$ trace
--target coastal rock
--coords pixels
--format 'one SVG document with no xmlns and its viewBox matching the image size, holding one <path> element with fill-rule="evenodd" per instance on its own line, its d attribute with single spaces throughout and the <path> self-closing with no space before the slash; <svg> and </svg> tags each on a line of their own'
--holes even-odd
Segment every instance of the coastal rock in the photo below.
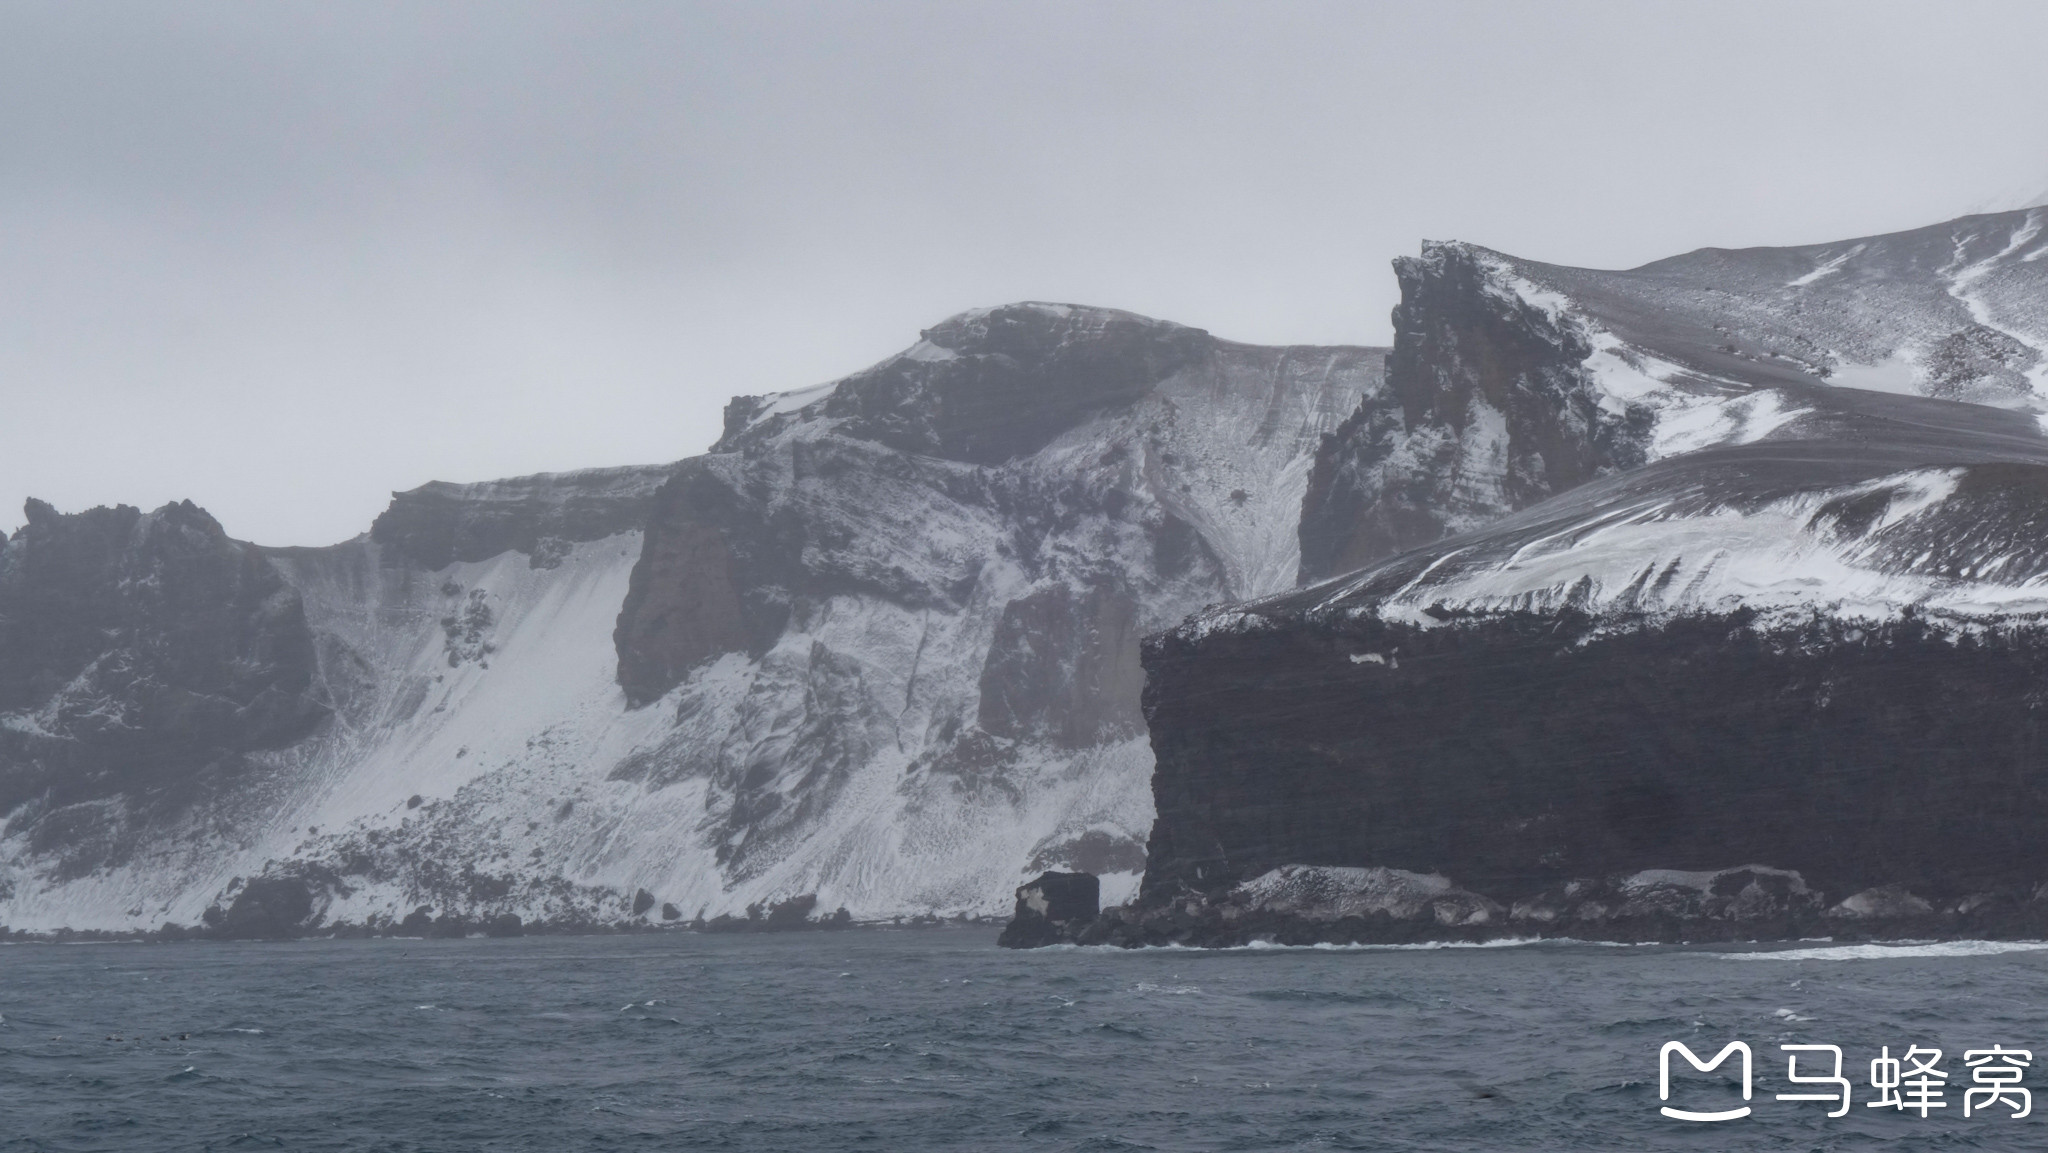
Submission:
<svg viewBox="0 0 2048 1153">
<path fill-rule="evenodd" d="M 239 891 L 224 913 L 211 927 L 218 936 L 228 939 L 288 939 L 299 935 L 315 925 L 320 918 L 316 908 L 314 887 L 301 878 L 259 878 L 247 884 Z"/>
<path fill-rule="evenodd" d="M 1829 916 L 1857 920 L 1891 920 L 1926 917 L 1935 912 L 1932 904 L 1899 885 L 1894 884 L 1871 888 L 1852 894 L 1827 911 Z"/>
<path fill-rule="evenodd" d="M 1036 947 L 1071 938 L 1097 916 L 1100 910 L 1100 880 L 1092 874 L 1048 871 L 1016 890 L 1016 905 L 1013 916 L 999 937 L 998 945 L 1012 948 Z"/>
<path fill-rule="evenodd" d="M 2036 724 L 2048 661 L 2047 553 L 2035 544 L 2048 502 L 2048 444 L 2032 412 L 2043 400 L 1993 372 L 1965 404 L 1935 375 L 1890 392 L 1834 385 L 1874 351 L 1881 327 L 1853 308 L 1822 325 L 1805 306 L 1885 299 L 1906 310 L 1898 332 L 1931 338 L 1975 307 L 2033 340 L 2032 320 L 2000 310 L 2048 293 L 2038 215 L 2029 211 L 1832 248 L 1817 280 L 1764 282 L 1740 269 L 1797 267 L 1799 253 L 1697 254 L 1623 275 L 1551 268 L 1469 249 L 1435 252 L 1410 290 L 1388 380 L 1391 395 L 1491 387 L 1486 364 L 1510 364 L 1508 379 L 1536 396 L 1590 395 L 1615 420 L 1645 412 L 1642 464 L 1611 453 L 1578 472 L 1539 469 L 1574 486 L 1510 511 L 1538 491 L 1499 487 L 1498 520 L 1434 542 L 1372 537 L 1372 524 L 1304 520 L 1304 556 L 1350 557 L 1420 545 L 1297 592 L 1203 612 L 1144 649 L 1158 816 L 1134 920 L 1227 905 L 1231 888 L 1294 861 L 1445 875 L 1511 911 L 1491 932 L 1658 940 L 1920 929 L 2021 931 L 2026 897 L 2047 876 L 2048 753 Z M 1511 344 L 1495 330 L 1520 325 L 1524 350 L 1573 332 L 1581 361 L 1556 390 L 1536 387 L 1534 360 L 1475 353 Z M 1753 294 L 1738 307 L 1721 294 L 1681 308 L 1704 268 Z M 1709 340 L 1734 315 L 1787 356 Z M 1339 434 L 1322 454 L 1372 455 Z M 1995 276 L 2000 304 L 1971 295 Z"/>
<path fill-rule="evenodd" d="M 24 526 L 0 548 L 0 811 L 8 814 L 4 835 L 50 855 L 55 871 L 70 878 L 124 862 L 141 839 L 251 783 L 251 753 L 288 746 L 309 736 L 330 714 L 315 688 L 316 653 L 300 598 L 255 547 L 230 539 L 213 518 L 187 500 L 144 513 L 128 505 L 63 515 L 42 501 L 30 500 Z"/>
</svg>

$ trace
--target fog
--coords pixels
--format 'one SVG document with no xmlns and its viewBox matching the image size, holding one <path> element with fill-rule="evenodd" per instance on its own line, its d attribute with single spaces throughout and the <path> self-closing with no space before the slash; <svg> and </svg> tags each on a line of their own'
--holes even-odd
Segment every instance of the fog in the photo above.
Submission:
<svg viewBox="0 0 2048 1153">
<path fill-rule="evenodd" d="M 680 459 L 710 444 L 729 396 L 797 388 L 865 367 L 955 311 L 1023 298 L 1112 305 L 1258 342 L 1386 343 L 1396 291 L 1387 262 L 1429 238 L 1462 238 L 1545 261 L 1621 268 L 1697 247 L 1822 242 L 2033 202 L 2048 188 L 2048 106 L 2037 81 L 2048 10 L 2040 5 L 1737 4 L 619 3 L 5 4 L 0 22 L 0 530 L 30 494 L 67 509 L 194 498 L 237 536 L 271 544 L 323 544 L 362 532 L 395 488 L 540 471 Z"/>
</svg>

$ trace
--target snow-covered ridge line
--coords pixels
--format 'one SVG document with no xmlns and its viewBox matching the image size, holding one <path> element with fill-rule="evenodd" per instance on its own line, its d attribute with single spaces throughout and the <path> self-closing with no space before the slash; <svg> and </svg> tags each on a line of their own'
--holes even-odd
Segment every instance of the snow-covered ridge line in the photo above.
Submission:
<svg viewBox="0 0 2048 1153">
<path fill-rule="evenodd" d="M 168 922 L 260 936 L 340 923 L 659 923 L 800 906 L 862 918 L 999 914 L 1019 880 L 1049 865 L 1101 872 L 1113 898 L 1134 889 L 1150 818 L 1149 765 L 1135 678 L 1137 639 L 1204 603 L 1287 588 L 1309 452 L 1380 381 L 1381 349 L 1256 348 L 1118 311 L 1028 305 L 986 309 L 944 322 L 883 366 L 749 412 L 715 453 L 673 466 L 596 470 L 400 492 L 371 533 L 329 548 L 249 550 L 301 611 L 311 694 L 327 718 L 310 737 L 249 752 L 237 786 L 143 821 L 117 851 L 51 855 L 55 808 L 17 817 L 0 846 L 0 922 L 20 929 L 146 930 Z M 644 619 L 627 590 L 645 586 L 647 612 L 675 615 L 721 588 L 760 607 L 704 617 L 753 629 L 717 631 L 636 709 L 621 688 L 617 631 Z M 121 794 L 62 810 L 63 819 L 101 819 L 130 800 Z M 39 712 L 2 710 L 6 732 L 40 730 Z"/>
</svg>

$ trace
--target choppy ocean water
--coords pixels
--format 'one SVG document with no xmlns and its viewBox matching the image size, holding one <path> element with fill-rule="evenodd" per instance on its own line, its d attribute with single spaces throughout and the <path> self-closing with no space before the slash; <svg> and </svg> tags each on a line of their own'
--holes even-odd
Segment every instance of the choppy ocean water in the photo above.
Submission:
<svg viewBox="0 0 2048 1153">
<path fill-rule="evenodd" d="M 800 1150 L 1244 1150 L 2041 1148 L 2048 1145 L 2048 1108 L 2014 1121 L 2009 1107 L 1963 1118 L 1964 1050 L 2000 1044 L 2040 1055 L 2024 1084 L 2048 1091 L 2048 949 L 2005 946 L 1824 947 L 1741 955 L 1722 950 L 1555 945 L 1421 950 L 999 951 L 984 928 L 751 936 L 662 936 L 165 945 L 15 945 L 0 950 L 0 1150 Z M 1710 1125 L 1660 1116 L 1657 1050 L 1673 1039 L 1707 1055 L 1738 1038 L 1757 1055 L 1751 1117 Z M 1866 1107 L 1869 1058 L 1915 1046 L 1943 1048 L 1949 1104 L 1929 1116 Z M 1784 1043 L 1841 1045 L 1855 1105 L 1839 1120 L 1824 1105 L 1784 1103 Z M 1674 1104 L 1709 1110 L 1742 1105 L 1731 1063 L 1711 1075 L 1674 1076 Z"/>
</svg>

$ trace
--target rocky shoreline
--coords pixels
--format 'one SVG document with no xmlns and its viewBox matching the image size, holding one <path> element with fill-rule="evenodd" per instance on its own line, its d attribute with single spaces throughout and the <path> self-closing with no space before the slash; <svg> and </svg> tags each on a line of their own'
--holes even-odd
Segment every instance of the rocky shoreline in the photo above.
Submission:
<svg viewBox="0 0 2048 1153">
<path fill-rule="evenodd" d="M 1290 865 L 1214 895 L 1190 893 L 1102 909 L 1084 898 L 1094 878 L 1081 874 L 1047 874 L 1019 889 L 1016 910 L 998 943 L 1015 949 L 1058 945 L 1241 947 L 1255 945 L 1478 943 L 1508 940 L 1553 939 L 1636 944 L 1664 943 L 1993 939 L 2048 939 L 2048 883 L 2029 890 L 1988 890 L 1938 905 L 1900 886 L 1883 886 L 1831 900 L 1793 871 L 1755 865 L 1714 871 L 1647 870 L 1624 877 L 1569 882 L 1533 897 L 1506 904 L 1437 876 L 1389 869 Z"/>
<path fill-rule="evenodd" d="M 502 938 L 526 936 L 600 936 L 680 933 L 733 934 L 792 932 L 832 932 L 871 929 L 921 930 L 977 926 L 990 927 L 1003 923 L 1001 918 L 920 916 L 882 921 L 862 921 L 835 915 L 782 924 L 732 917 L 670 922 L 631 921 L 525 920 L 510 914 L 484 920 L 429 914 L 417 922 L 413 916 L 390 923 L 341 922 L 279 934 L 170 923 L 148 931 L 58 929 L 51 931 L 12 930 L 0 925 L 0 944 L 136 943 L 163 944 L 212 941 L 395 940 Z"/>
</svg>

